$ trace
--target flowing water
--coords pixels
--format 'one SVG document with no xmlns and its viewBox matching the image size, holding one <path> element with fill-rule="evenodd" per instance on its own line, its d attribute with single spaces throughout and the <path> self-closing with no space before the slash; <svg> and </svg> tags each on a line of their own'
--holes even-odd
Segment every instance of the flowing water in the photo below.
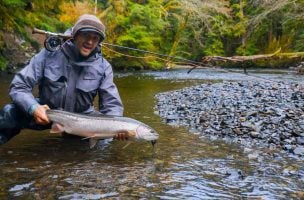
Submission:
<svg viewBox="0 0 304 200">
<path fill-rule="evenodd" d="M 299 199 L 304 198 L 304 176 L 303 159 L 282 155 L 280 153 L 270 154 L 266 151 L 261 153 L 259 157 L 251 157 L 240 145 L 217 140 L 212 141 L 189 132 L 186 127 L 173 127 L 166 124 L 161 119 L 154 111 L 155 100 L 154 95 L 160 92 L 172 90 L 207 82 L 219 81 L 228 77 L 232 79 L 245 79 L 247 76 L 237 74 L 231 75 L 203 70 L 196 70 L 188 74 L 183 70 L 162 72 L 120 73 L 115 79 L 125 106 L 125 116 L 134 118 L 148 124 L 159 132 L 160 138 L 155 148 L 148 143 L 133 143 L 123 149 L 126 143 L 120 141 L 100 142 L 97 148 L 91 150 L 87 141 L 76 138 L 63 138 L 45 131 L 24 130 L 8 143 L 0 147 L 0 199 Z M 2 106 L 9 101 L 7 91 L 12 77 L 1 75 L 0 86 L 1 91 L 0 104 Z M 258 75 L 273 78 L 296 78 L 287 74 L 260 74 Z"/>
</svg>

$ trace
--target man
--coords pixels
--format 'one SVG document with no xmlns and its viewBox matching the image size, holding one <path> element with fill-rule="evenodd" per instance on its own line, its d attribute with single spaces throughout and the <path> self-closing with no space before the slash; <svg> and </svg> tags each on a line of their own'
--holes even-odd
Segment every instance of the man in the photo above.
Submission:
<svg viewBox="0 0 304 200">
<path fill-rule="evenodd" d="M 9 95 L 14 103 L 6 105 L 0 112 L 0 144 L 4 144 L 17 134 L 24 128 L 39 130 L 50 128 L 50 122 L 46 114 L 46 109 L 62 109 L 68 111 L 87 114 L 96 112 L 94 109 L 93 103 L 95 96 L 99 95 L 99 110 L 101 114 L 122 116 L 123 112 L 123 106 L 116 86 L 113 81 L 113 73 L 111 65 L 101 56 L 99 44 L 105 37 L 105 28 L 101 21 L 94 15 L 85 14 L 79 17 L 72 29 L 72 38 L 64 43 L 60 49 L 54 52 L 50 52 L 44 49 L 32 58 L 30 62 L 26 67 L 16 74 L 11 84 Z M 35 85 L 38 85 L 39 90 L 39 94 L 37 98 L 33 95 L 32 91 Z M 122 140 L 126 139 L 124 133 L 120 133 L 114 138 Z"/>
</svg>

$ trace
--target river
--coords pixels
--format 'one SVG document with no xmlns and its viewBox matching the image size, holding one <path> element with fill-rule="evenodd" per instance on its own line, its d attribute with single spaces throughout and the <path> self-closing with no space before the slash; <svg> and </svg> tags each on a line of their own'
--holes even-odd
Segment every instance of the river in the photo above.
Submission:
<svg viewBox="0 0 304 200">
<path fill-rule="evenodd" d="M 125 115 L 139 120 L 151 126 L 160 134 L 160 138 L 155 148 L 149 143 L 133 143 L 124 149 L 126 142 L 116 141 L 99 143 L 98 148 L 90 149 L 87 141 L 76 138 L 63 138 L 45 131 L 24 130 L 8 143 L 0 147 L 0 199 L 299 199 L 304 198 L 304 176 L 303 159 L 295 158 L 280 152 L 276 154 L 269 154 L 256 158 L 249 156 L 245 149 L 237 144 L 216 140 L 201 138 L 191 132 L 185 127 L 168 126 L 154 111 L 155 101 L 154 95 L 160 92 L 168 91 L 203 83 L 210 83 L 224 79 L 241 80 L 253 77 L 243 75 L 237 71 L 233 73 L 198 69 L 188 74 L 186 70 L 177 70 L 158 72 L 117 73 L 115 80 L 120 92 L 125 108 Z M 284 71 L 280 73 L 266 72 L 253 74 L 257 76 L 274 79 L 291 79 L 303 83 L 303 79 Z M 7 94 L 12 75 L 1 75 L 0 84 L 1 94 L 0 103 L 1 107 L 10 100 Z"/>
</svg>

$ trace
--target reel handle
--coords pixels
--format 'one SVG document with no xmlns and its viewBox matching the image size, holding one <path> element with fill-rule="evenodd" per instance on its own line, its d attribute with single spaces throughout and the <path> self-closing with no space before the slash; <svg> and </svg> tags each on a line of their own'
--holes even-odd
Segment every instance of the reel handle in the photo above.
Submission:
<svg viewBox="0 0 304 200">
<path fill-rule="evenodd" d="M 44 43 L 44 45 L 47 50 L 52 52 L 57 50 L 60 49 L 61 46 L 64 41 L 69 39 L 73 37 L 71 35 L 67 35 L 58 33 L 53 33 L 48 31 L 40 30 L 42 29 L 33 28 L 32 33 L 33 34 L 42 34 L 46 36 Z"/>
</svg>

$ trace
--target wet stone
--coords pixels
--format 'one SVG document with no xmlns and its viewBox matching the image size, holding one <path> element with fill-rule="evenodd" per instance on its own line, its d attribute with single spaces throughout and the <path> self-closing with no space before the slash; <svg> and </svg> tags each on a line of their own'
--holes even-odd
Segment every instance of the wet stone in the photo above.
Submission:
<svg viewBox="0 0 304 200">
<path fill-rule="evenodd" d="M 161 93 L 156 95 L 157 102 L 156 111 L 168 124 L 177 123 L 182 126 L 198 130 L 201 136 L 224 138 L 228 137 L 233 141 L 242 141 L 241 143 L 245 145 L 260 145 L 267 147 L 283 149 L 287 152 L 292 152 L 296 155 L 302 156 L 304 146 L 304 93 L 303 86 L 298 83 L 284 81 L 263 81 L 248 80 L 236 82 L 226 81 L 221 83 L 209 84 L 203 84 L 178 90 Z M 293 147 L 297 144 L 297 148 Z"/>
<path fill-rule="evenodd" d="M 294 154 L 304 156 L 304 147 L 298 147 L 293 150 Z"/>
<path fill-rule="evenodd" d="M 297 144 L 304 145 L 304 137 L 297 137 Z"/>
<path fill-rule="evenodd" d="M 285 145 L 284 145 L 283 149 L 289 151 L 291 151 L 293 149 L 293 145 L 287 144 Z"/>
<path fill-rule="evenodd" d="M 253 131 L 249 134 L 253 137 L 258 137 L 260 134 L 261 133 Z"/>
</svg>

